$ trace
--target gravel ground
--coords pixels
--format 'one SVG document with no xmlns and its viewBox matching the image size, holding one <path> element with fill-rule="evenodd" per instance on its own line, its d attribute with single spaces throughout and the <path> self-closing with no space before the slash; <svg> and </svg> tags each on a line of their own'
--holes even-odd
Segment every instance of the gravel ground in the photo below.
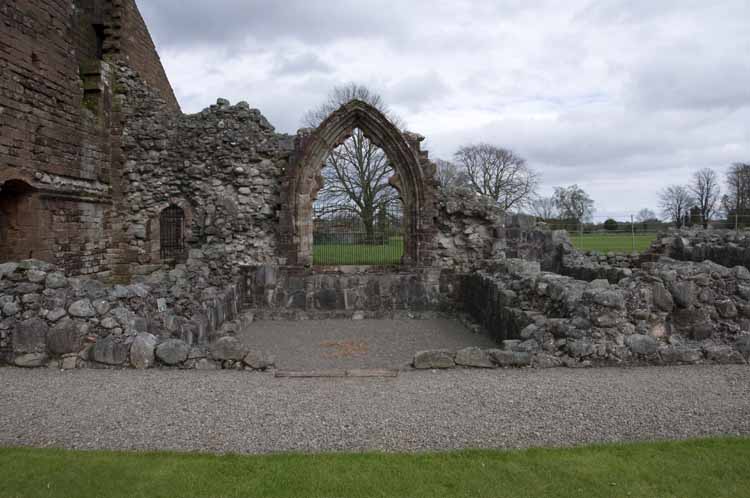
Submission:
<svg viewBox="0 0 750 498">
<path fill-rule="evenodd" d="M 410 364 L 416 351 L 431 349 L 448 349 L 453 351 L 470 346 L 489 348 L 499 347 L 489 337 L 473 333 L 456 320 L 442 319 L 427 320 L 323 320 L 301 321 L 261 321 L 253 323 L 237 336 L 253 348 L 274 355 L 278 369 L 380 368 L 401 368 Z"/>
<path fill-rule="evenodd" d="M 406 451 L 573 445 L 596 442 L 661 439 L 727 434 L 750 435 L 750 369 L 746 366 L 693 366 L 689 367 L 573 370 L 469 370 L 405 372 L 395 379 L 278 379 L 269 374 L 229 371 L 202 372 L 182 371 L 82 370 L 72 371 L 0 369 L 0 445 L 129 450 L 173 450 L 256 453 L 291 451 L 309 452 L 349 450 Z"/>
</svg>

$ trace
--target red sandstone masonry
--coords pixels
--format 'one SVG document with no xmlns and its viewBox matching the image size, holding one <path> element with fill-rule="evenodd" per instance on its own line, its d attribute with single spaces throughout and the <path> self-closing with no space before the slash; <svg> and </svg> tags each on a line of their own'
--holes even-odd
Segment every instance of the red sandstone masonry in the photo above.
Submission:
<svg viewBox="0 0 750 498">
<path fill-rule="evenodd" d="M 113 188 L 122 203 L 120 180 L 123 159 L 118 147 L 122 127 L 112 121 L 113 77 L 105 69 L 124 62 L 135 69 L 147 84 L 157 89 L 168 111 L 179 112 L 179 107 L 145 24 L 133 0 L 14 0 L 0 5 L 0 185 L 9 180 L 21 180 L 31 187 L 30 197 L 20 201 L 0 192 L 0 222 L 14 225 L 0 228 L 6 240 L 0 240 L 0 261 L 32 255 L 60 265 L 70 274 L 98 274 L 108 271 L 117 254 L 112 243 L 114 228 L 122 227 L 122 222 L 113 218 Z M 97 29 L 95 25 L 104 27 L 103 54 L 97 54 Z M 97 55 L 110 62 L 110 66 L 100 66 Z"/>
</svg>

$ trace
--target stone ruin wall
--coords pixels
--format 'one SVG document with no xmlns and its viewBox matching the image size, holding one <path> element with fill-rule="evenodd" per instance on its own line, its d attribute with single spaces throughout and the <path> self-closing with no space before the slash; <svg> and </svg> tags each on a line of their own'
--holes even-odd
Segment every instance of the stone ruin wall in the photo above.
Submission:
<svg viewBox="0 0 750 498">
<path fill-rule="evenodd" d="M 21 1 L 0 7 L 4 29 L 0 36 L 0 114 L 3 128 L 0 137 L 0 181 L 21 180 L 32 189 L 15 208 L 29 214 L 36 239 L 19 239 L 30 252 L 2 244 L 3 256 L 23 261 L 0 266 L 0 359 L 23 366 L 178 366 L 182 368 L 266 368 L 262 353 L 245 350 L 231 334 L 254 314 L 262 318 L 310 318 L 423 317 L 441 313 L 465 313 L 504 346 L 492 352 L 432 352 L 415 359 L 415 365 L 536 366 L 654 363 L 739 362 L 747 360 L 750 323 L 750 273 L 734 265 L 747 266 L 750 240 L 735 234 L 683 233 L 662 238 L 645 258 L 591 257 L 574 251 L 565 234 L 537 228 L 529 216 L 507 216 L 468 192 L 437 190 L 424 211 L 429 217 L 429 266 L 407 265 L 397 268 L 315 268 L 289 264 L 283 225 L 284 185 L 298 138 L 277 134 L 261 113 L 244 102 L 233 105 L 223 99 L 198 114 L 182 115 L 144 24 L 133 1 Z M 185 260 L 167 264 L 160 256 L 159 214 L 171 204 L 183 208 L 187 224 Z M 422 167 L 431 167 L 426 153 L 418 149 L 418 135 L 404 134 Z M 103 27 L 103 61 L 98 61 L 93 23 Z M 45 24 L 50 15 L 60 23 L 50 36 Z M 695 263 L 681 263 L 667 259 L 647 263 L 663 255 Z M 703 262 L 710 258 L 728 267 Z"/>
<path fill-rule="evenodd" d="M 115 239 L 119 225 L 113 203 L 119 192 L 118 109 L 111 103 L 115 87 L 112 65 L 121 60 L 137 69 L 159 93 L 171 113 L 180 111 L 145 25 L 132 0 L 18 0 L 0 5 L 0 178 L 0 183 L 9 182 L 0 200 L 0 261 L 33 257 L 55 262 L 71 275 L 96 275 L 107 279 L 116 256 Z"/>
</svg>

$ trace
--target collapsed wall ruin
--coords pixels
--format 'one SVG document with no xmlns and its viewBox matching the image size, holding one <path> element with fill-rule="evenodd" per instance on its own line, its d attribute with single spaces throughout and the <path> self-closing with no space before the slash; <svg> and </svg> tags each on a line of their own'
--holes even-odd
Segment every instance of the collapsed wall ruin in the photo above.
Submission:
<svg viewBox="0 0 750 498">
<path fill-rule="evenodd" d="M 470 366 L 574 366 L 651 363 L 744 362 L 748 356 L 750 297 L 746 254 L 750 239 L 721 234 L 665 237 L 646 257 L 592 257 L 574 251 L 565 233 L 537 227 L 532 217 L 507 215 L 471 192 L 440 188 L 420 135 L 397 129 L 384 115 L 364 102 L 352 101 L 336 111 L 316 129 L 301 130 L 294 136 L 277 133 L 261 112 L 243 101 L 234 105 L 223 99 L 198 114 L 182 115 L 134 0 L 19 0 L 0 7 L 0 210 L 0 361 L 20 366 L 91 367 L 266 368 L 270 363 L 261 352 L 248 350 L 233 334 L 253 317 L 285 319 L 423 317 L 444 313 L 469 317 L 504 347 L 494 351 L 427 352 L 415 358 L 415 367 Z M 390 180 L 404 202 L 405 252 L 402 265 L 318 268 L 312 264 L 312 203 L 319 187 L 317 179 L 326 154 L 357 128 L 386 152 L 397 174 Z"/>
</svg>

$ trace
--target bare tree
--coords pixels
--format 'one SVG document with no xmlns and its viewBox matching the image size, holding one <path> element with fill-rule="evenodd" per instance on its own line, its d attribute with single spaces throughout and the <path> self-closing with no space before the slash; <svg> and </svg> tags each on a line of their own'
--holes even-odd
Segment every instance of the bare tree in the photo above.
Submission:
<svg viewBox="0 0 750 498">
<path fill-rule="evenodd" d="M 440 186 L 445 189 L 458 188 L 466 188 L 470 186 L 468 177 L 466 173 L 454 163 L 452 162 L 441 159 L 435 159 L 435 163 L 437 167 L 437 179 Z"/>
<path fill-rule="evenodd" d="M 686 217 L 689 217 L 690 209 L 694 206 L 695 201 L 691 195 L 689 189 L 683 186 L 677 185 L 672 185 L 661 191 L 659 195 L 660 201 L 660 206 L 665 217 L 673 221 L 678 228 L 682 227 L 685 222 Z"/>
<path fill-rule="evenodd" d="M 654 211 L 649 209 L 645 208 L 640 210 L 636 216 L 636 221 L 643 223 L 650 221 L 656 221 L 657 217 Z"/>
<path fill-rule="evenodd" d="M 576 184 L 566 187 L 555 187 L 554 199 L 561 219 L 573 220 L 577 223 L 582 223 L 592 220 L 594 209 L 594 202 L 584 190 Z"/>
<path fill-rule="evenodd" d="M 336 215 L 346 213 L 357 216 L 361 221 L 368 241 L 374 241 L 376 221 L 383 218 L 388 206 L 397 201 L 399 193 L 389 184 L 389 180 L 394 174 L 394 170 L 384 152 L 369 139 L 361 129 L 355 129 L 345 141 L 330 152 L 321 171 L 320 179 L 321 183 L 316 200 L 323 204 L 324 214 Z M 353 84 L 334 88 L 324 103 L 307 113 L 304 119 L 304 124 L 310 127 L 316 127 L 332 113 L 353 100 L 362 100 L 384 113 L 395 125 L 400 126 L 400 121 L 388 110 L 381 97 L 364 86 Z"/>
<path fill-rule="evenodd" d="M 321 124 L 327 117 L 344 105 L 354 100 L 359 100 L 368 104 L 382 112 L 396 127 L 400 129 L 404 128 L 404 124 L 401 119 L 392 112 L 385 103 L 382 97 L 365 86 L 355 83 L 350 83 L 346 85 L 334 87 L 328 95 L 326 101 L 306 113 L 303 119 L 303 125 L 312 128 L 314 128 Z"/>
<path fill-rule="evenodd" d="M 708 223 L 716 213 L 720 197 L 720 189 L 718 176 L 712 169 L 706 168 L 694 173 L 692 181 L 689 187 L 695 201 L 695 206 L 698 210 L 704 228 L 708 228 Z"/>
<path fill-rule="evenodd" d="M 485 143 L 461 147 L 455 155 L 455 160 L 466 173 L 471 187 L 478 193 L 491 199 L 506 211 L 511 209 L 525 206 L 533 198 L 539 183 L 538 175 L 528 167 L 525 160 L 509 150 L 493 146 Z"/>
<path fill-rule="evenodd" d="M 728 171 L 726 176 L 727 192 L 722 199 L 722 203 L 728 217 L 735 217 L 735 224 L 740 224 L 739 217 L 745 218 L 750 212 L 750 163 L 734 163 Z"/>
<path fill-rule="evenodd" d="M 557 218 L 559 215 L 559 211 L 554 197 L 536 197 L 531 201 L 529 206 L 532 214 L 544 220 L 549 220 Z"/>
</svg>

